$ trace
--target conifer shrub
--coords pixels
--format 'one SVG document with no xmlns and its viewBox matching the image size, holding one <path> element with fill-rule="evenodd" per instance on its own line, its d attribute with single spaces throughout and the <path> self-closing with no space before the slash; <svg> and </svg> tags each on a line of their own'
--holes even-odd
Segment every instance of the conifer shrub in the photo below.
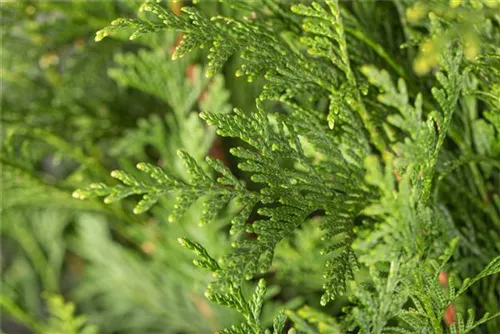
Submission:
<svg viewBox="0 0 500 334">
<path fill-rule="evenodd" d="M 500 3 L 494 0 L 290 1 L 271 0 L 225 1 L 91 1 L 2 2 L 2 296 L 2 332 L 70 334 L 207 333 L 259 334 L 304 333 L 448 333 L 500 333 L 500 40 Z"/>
</svg>

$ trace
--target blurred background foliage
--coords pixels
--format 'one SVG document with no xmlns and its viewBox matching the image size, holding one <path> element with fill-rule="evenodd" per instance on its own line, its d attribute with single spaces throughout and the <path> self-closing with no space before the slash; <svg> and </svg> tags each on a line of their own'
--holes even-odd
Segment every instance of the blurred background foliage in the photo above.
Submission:
<svg viewBox="0 0 500 334">
<path fill-rule="evenodd" d="M 221 73 L 209 79 L 204 76 L 206 61 L 201 50 L 174 62 L 169 59 L 180 37 L 172 33 L 153 34 L 131 41 L 125 33 L 95 44 L 95 32 L 119 17 L 134 17 L 141 3 L 134 1 L 12 1 L 1 3 L 1 65 L 2 177 L 1 220 L 2 320 L 0 330 L 6 333 L 210 333 L 239 321 L 238 315 L 205 299 L 203 293 L 211 277 L 191 265 L 191 258 L 176 241 L 178 237 L 186 236 L 201 243 L 216 257 L 226 252 L 232 241 L 227 232 L 230 219 L 236 208 L 229 205 L 213 224 L 199 228 L 200 205 L 193 205 L 177 224 L 168 223 L 168 212 L 172 212 L 173 200 L 167 196 L 147 214 L 131 215 L 134 199 L 107 206 L 98 200 L 81 201 L 71 198 L 72 191 L 93 182 L 117 183 L 109 175 L 110 170 L 121 169 L 138 176 L 134 165 L 141 160 L 156 164 L 181 177 L 186 173 L 175 152 L 185 148 L 197 161 L 210 154 L 233 168 L 234 164 L 227 153 L 233 143 L 215 137 L 215 131 L 199 119 L 198 113 L 203 110 L 225 113 L 236 107 L 252 111 L 263 83 L 258 77 L 251 84 L 233 75 L 239 63 L 238 57 L 231 57 Z M 425 1 L 387 1 L 382 6 L 372 1 L 359 1 L 348 5 L 353 15 L 345 24 L 362 25 L 369 37 L 381 43 L 394 60 L 394 72 L 404 77 L 413 91 L 432 86 L 435 82 L 412 80 L 433 70 L 437 63 L 435 55 L 443 36 L 428 41 L 425 37 L 427 6 Z M 468 246 L 461 249 L 463 272 L 476 273 L 500 251 L 498 229 L 488 229 L 490 222 L 500 225 L 495 206 L 500 207 L 497 191 L 498 175 L 488 166 L 479 166 L 486 174 L 480 174 L 476 165 L 459 164 L 455 172 L 439 186 L 452 215 Z M 313 217 L 311 223 L 298 231 L 293 242 L 283 242 L 278 248 L 268 291 L 264 323 L 268 325 L 280 306 L 286 306 L 291 320 L 307 317 L 321 321 L 321 315 L 302 305 L 318 306 L 323 284 L 311 275 L 324 268 L 324 259 L 318 256 L 320 235 Z M 450 145 L 500 158 L 498 119 L 489 123 L 479 116 L 475 102 L 464 100 L 471 117 L 460 116 L 452 131 Z M 469 302 L 493 311 L 500 309 L 498 276 L 475 287 Z M 479 53 L 478 34 L 491 38 L 488 45 L 500 43 L 499 37 L 485 24 L 483 32 L 475 32 L 464 25 L 454 32 L 466 41 L 465 55 L 472 59 Z M 229 14 L 236 9 L 215 1 L 205 1 L 197 6 L 209 16 L 218 13 Z M 328 314 L 338 314 L 348 300 L 342 298 L 322 310 Z M 496 11 L 491 3 L 452 1 L 451 6 L 469 5 Z M 401 14 L 408 19 L 391 26 L 395 21 L 383 21 L 388 11 Z M 492 73 L 484 73 L 489 84 L 500 93 L 499 77 Z M 499 109 L 498 96 L 483 96 L 492 111 Z M 375 54 L 354 52 L 353 57 L 361 64 Z M 492 321 L 488 326 L 489 333 L 500 333 L 500 323 Z M 178 14 L 183 2 L 176 1 L 165 4 Z M 482 82 L 470 82 L 468 87 L 473 95 Z M 484 222 L 485 226 L 471 226 L 471 222 Z M 333 333 L 336 324 L 326 322 Z M 469 132 L 467 137 L 460 136 L 464 128 Z M 400 44 L 413 40 L 400 51 Z M 476 64 L 480 74 L 482 62 Z M 498 49 L 483 52 L 498 53 Z M 495 203 L 485 202 L 490 197 Z"/>
</svg>

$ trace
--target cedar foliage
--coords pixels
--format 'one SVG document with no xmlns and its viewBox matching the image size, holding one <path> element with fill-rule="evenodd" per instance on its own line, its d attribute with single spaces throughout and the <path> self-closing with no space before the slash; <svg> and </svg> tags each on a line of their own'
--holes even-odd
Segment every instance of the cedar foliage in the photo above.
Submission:
<svg viewBox="0 0 500 334">
<path fill-rule="evenodd" d="M 495 1 L 443 0 L 289 2 L 276 0 L 226 1 L 215 2 L 21 2 L 2 3 L 2 238 L 3 242 L 2 285 L 3 332 L 70 333 L 493 333 L 500 332 L 500 190 L 500 7 Z"/>
</svg>

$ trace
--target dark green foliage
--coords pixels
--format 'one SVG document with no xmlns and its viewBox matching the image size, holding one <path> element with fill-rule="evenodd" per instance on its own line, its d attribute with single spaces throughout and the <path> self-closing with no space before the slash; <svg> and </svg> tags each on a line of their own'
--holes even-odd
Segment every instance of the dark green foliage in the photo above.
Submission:
<svg viewBox="0 0 500 334">
<path fill-rule="evenodd" d="M 27 61 L 16 61 L 13 51 L 5 52 L 3 115 L 2 169 L 3 187 L 7 195 L 2 197 L 3 232 L 13 249 L 5 261 L 7 289 L 1 300 L 10 317 L 39 333 L 48 330 L 91 334 L 97 327 L 101 333 L 385 333 L 495 333 L 500 331 L 499 239 L 500 235 L 500 21 L 496 2 L 471 0 L 312 2 L 260 0 L 187 3 L 154 1 L 132 4 L 29 3 L 3 5 L 6 44 L 27 46 Z M 49 321 L 45 320 L 41 291 L 49 291 Z M 39 227 L 53 219 L 52 228 L 40 234 Z M 74 316 L 74 303 L 86 317 Z M 191 256 L 176 242 L 197 256 L 190 266 Z M 29 68 L 30 81 L 19 75 Z M 230 77 L 246 77 L 246 83 Z M 59 293 L 72 302 L 66 305 Z M 42 36 L 48 45 L 36 42 Z"/>
</svg>

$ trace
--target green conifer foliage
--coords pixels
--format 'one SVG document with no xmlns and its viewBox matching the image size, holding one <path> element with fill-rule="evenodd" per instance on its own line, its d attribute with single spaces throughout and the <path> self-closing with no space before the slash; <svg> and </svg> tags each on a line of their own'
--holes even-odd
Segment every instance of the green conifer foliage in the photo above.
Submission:
<svg viewBox="0 0 500 334">
<path fill-rule="evenodd" d="M 13 44 L 21 35 L 33 58 L 41 56 L 36 36 L 48 36 L 50 44 L 36 67 L 28 62 L 17 62 L 7 51 L 6 89 L 14 95 L 3 99 L 2 176 L 7 196 L 2 199 L 3 233 L 14 250 L 4 265 L 9 286 L 0 302 L 12 319 L 37 332 L 101 333 L 236 333 L 240 334 L 317 333 L 500 333 L 500 4 L 490 0 L 318 1 L 149 1 L 133 4 L 23 3 L 1 7 L 10 14 L 5 40 Z M 24 87 L 34 87 L 29 103 L 15 103 Z M 67 44 L 83 38 L 90 46 L 81 51 Z M 32 83 L 18 78 L 23 68 L 31 68 Z M 42 234 L 38 229 L 53 218 L 53 227 Z M 81 68 L 90 74 L 71 83 Z M 48 321 L 41 292 L 48 296 Z M 74 278 L 65 291 L 63 275 Z M 94 78 L 98 90 L 83 79 Z M 60 25 L 72 28 L 64 33 L 56 29 Z M 26 272 L 29 280 L 19 279 L 19 272 Z M 16 112 L 26 113 L 26 125 Z M 43 115 L 47 105 L 56 109 Z M 58 49 L 72 49 L 69 56 Z"/>
</svg>

